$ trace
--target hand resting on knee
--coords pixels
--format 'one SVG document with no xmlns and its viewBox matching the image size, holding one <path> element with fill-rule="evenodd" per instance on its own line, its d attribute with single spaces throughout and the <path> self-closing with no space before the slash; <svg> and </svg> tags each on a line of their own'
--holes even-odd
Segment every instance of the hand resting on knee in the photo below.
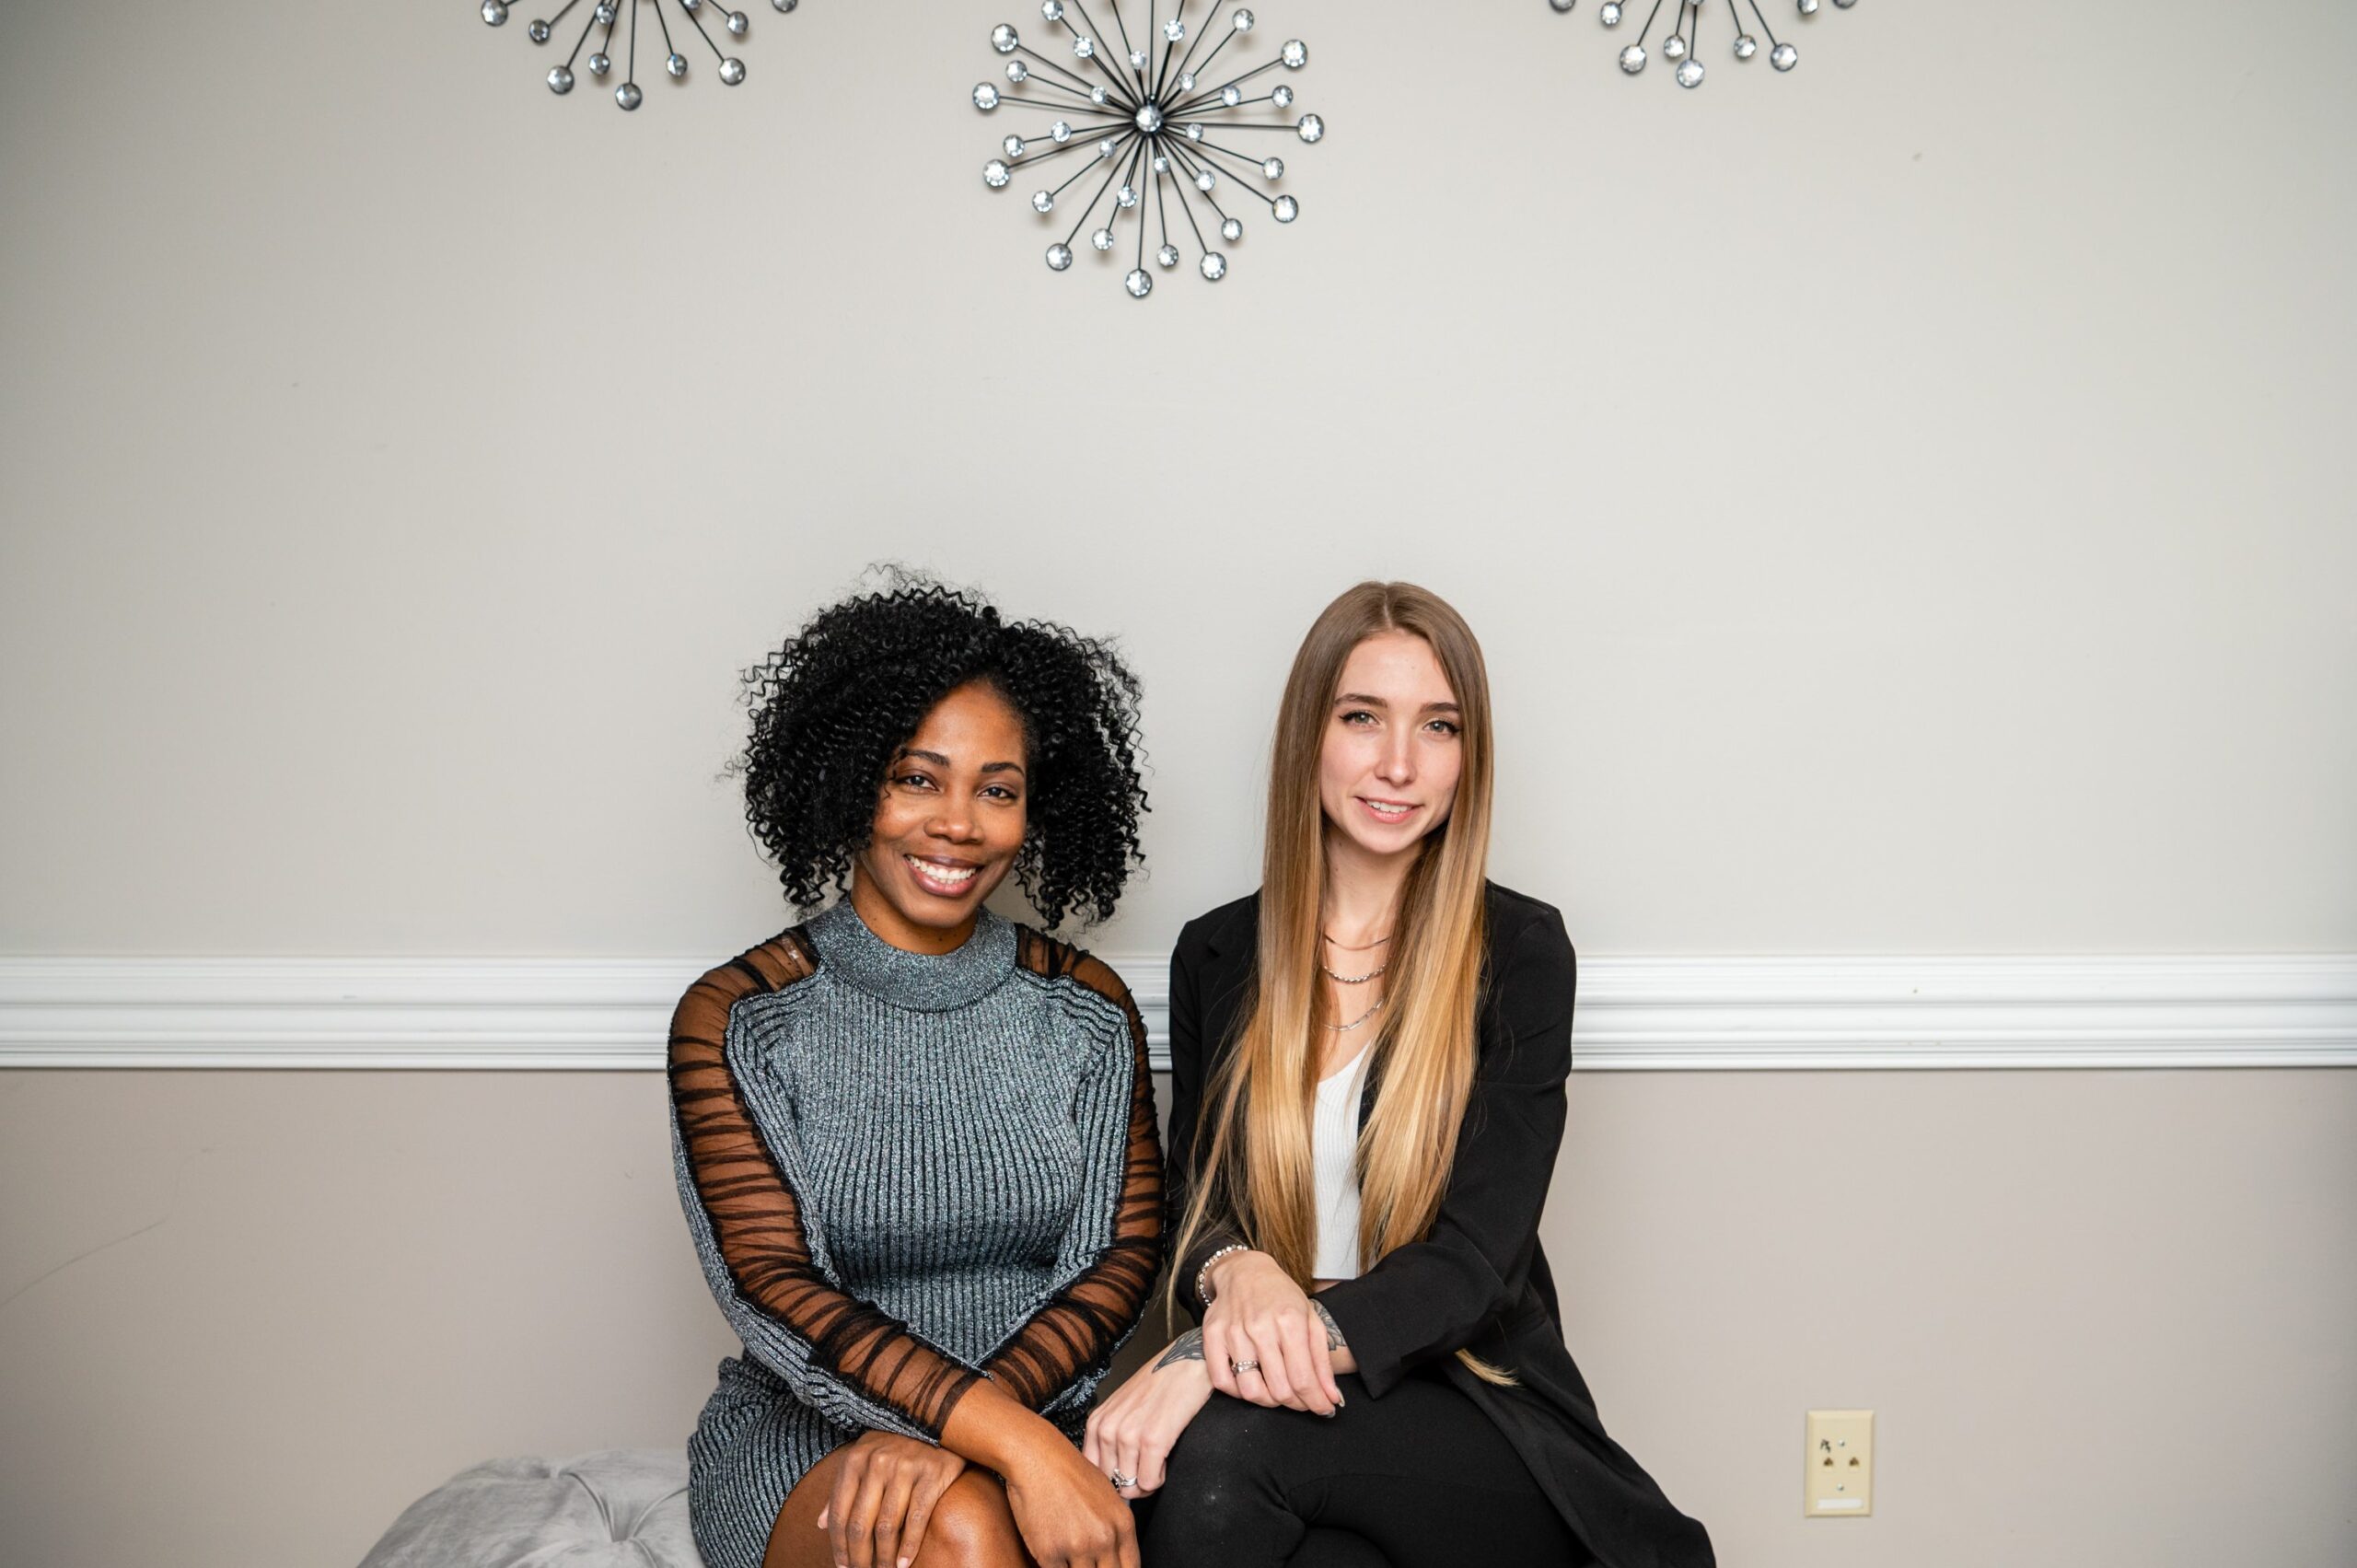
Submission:
<svg viewBox="0 0 2357 1568">
<path fill-rule="evenodd" d="M 1331 1418 L 1344 1402 L 1334 1375 L 1355 1371 L 1355 1361 L 1330 1315 L 1290 1281 L 1272 1261 L 1258 1252 L 1237 1255 L 1266 1263 L 1273 1283 L 1254 1270 L 1240 1276 L 1257 1294 L 1225 1318 L 1223 1342 L 1241 1349 L 1240 1362 L 1260 1359 L 1262 1344 L 1290 1347 L 1291 1363 L 1285 1368 L 1229 1365 L 1212 1351 L 1213 1322 L 1180 1334 L 1148 1369 L 1135 1375 L 1091 1414 L 1083 1453 L 1127 1497 L 1149 1496 L 1164 1486 L 1169 1452 L 1216 1390 L 1266 1408 L 1288 1408 Z M 1294 1338 L 1295 1309 L 1285 1292 L 1301 1304 L 1298 1318 L 1311 1326 L 1307 1342 Z M 1231 1294 L 1224 1289 L 1211 1306 L 1214 1315 Z M 1248 1323 L 1263 1330 L 1258 1340 Z"/>
</svg>

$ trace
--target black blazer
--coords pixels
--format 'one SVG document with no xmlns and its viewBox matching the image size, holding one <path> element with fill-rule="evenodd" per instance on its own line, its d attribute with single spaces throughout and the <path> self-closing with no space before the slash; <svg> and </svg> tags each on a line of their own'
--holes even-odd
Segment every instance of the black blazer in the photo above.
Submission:
<svg viewBox="0 0 2357 1568">
<path fill-rule="evenodd" d="M 1563 1342 L 1553 1283 L 1536 1233 L 1563 1132 L 1576 969 L 1574 952 L 1555 908 L 1492 884 L 1488 887 L 1485 971 L 1476 1077 L 1453 1169 L 1430 1237 L 1395 1250 L 1357 1279 L 1335 1283 L 1320 1296 L 1346 1337 L 1369 1395 L 1379 1399 L 1420 1367 L 1442 1376 L 1470 1398 L 1507 1436 L 1567 1522 L 1608 1568 L 1712 1568 L 1714 1557 L 1704 1527 L 1674 1507 L 1639 1464 L 1606 1434 L 1587 1388 Z M 1203 1087 L 1228 1047 L 1253 983 L 1259 911 L 1258 892 L 1205 914 L 1185 926 L 1172 958 L 1170 1026 L 1173 1086 L 1168 1146 L 1173 1215 L 1182 1214 L 1192 1182 Z M 1218 1225 L 1173 1265 L 1190 1310 L 1202 1310 L 1192 1285 L 1210 1253 L 1243 1238 L 1230 1225 Z M 1474 1376 L 1453 1353 L 1460 1347 L 1514 1373 L 1517 1385 L 1502 1388 Z M 1359 1112 L 1363 1126 L 1377 1088 L 1371 1074 Z"/>
</svg>

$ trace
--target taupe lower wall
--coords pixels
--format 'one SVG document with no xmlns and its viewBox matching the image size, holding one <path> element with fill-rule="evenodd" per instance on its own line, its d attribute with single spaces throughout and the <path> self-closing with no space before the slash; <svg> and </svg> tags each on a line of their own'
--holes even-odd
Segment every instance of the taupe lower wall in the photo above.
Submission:
<svg viewBox="0 0 2357 1568">
<path fill-rule="evenodd" d="M 1545 1236 L 1563 1288 L 1567 1333 L 1613 1430 L 1713 1532 L 1729 1568 L 2344 1568 L 2357 1554 L 2349 1479 L 2357 1452 L 2357 1073 L 1582 1074 Z M 656 1074 L 17 1073 L 0 1077 L 0 1557 L 49 1568 L 327 1568 L 354 1562 L 403 1504 L 462 1465 L 496 1454 L 680 1442 L 728 1339 L 696 1272 L 671 1189 Z M 1879 1493 L 1871 1521 L 1800 1518 L 1801 1412 L 1829 1404 L 1878 1411 Z"/>
</svg>

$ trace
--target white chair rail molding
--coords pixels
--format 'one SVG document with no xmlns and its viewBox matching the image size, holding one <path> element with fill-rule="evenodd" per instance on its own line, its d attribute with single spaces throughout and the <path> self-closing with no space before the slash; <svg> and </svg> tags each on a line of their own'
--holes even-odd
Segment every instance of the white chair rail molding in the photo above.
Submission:
<svg viewBox="0 0 2357 1568">
<path fill-rule="evenodd" d="M 2075 957 L 1608 957 L 1583 959 L 1574 1039 L 1577 1069 L 1652 1071 L 2287 1067 L 2357 1066 L 2357 954 Z M 0 958 L 0 1068 L 659 1070 L 671 1005 L 705 963 L 683 958 Z M 1155 1069 L 1167 1070 L 1167 954 L 1102 954 L 1128 981 L 1149 1026 Z"/>
</svg>

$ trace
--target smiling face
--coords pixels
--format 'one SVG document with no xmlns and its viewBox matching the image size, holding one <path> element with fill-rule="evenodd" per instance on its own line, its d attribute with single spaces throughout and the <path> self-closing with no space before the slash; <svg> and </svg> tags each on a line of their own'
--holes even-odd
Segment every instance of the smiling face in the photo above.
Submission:
<svg viewBox="0 0 2357 1568">
<path fill-rule="evenodd" d="M 911 951 L 945 954 L 970 936 L 981 904 L 1010 871 L 1028 828 L 1027 745 L 1022 717 L 994 687 L 977 680 L 953 690 L 930 710 L 888 766 L 868 843 L 854 862 L 852 900 L 865 924 L 884 941 Z"/>
<path fill-rule="evenodd" d="M 1457 701 L 1429 643 L 1411 632 L 1377 632 L 1356 645 L 1345 662 L 1320 749 L 1319 794 L 1331 849 L 1350 848 L 1377 860 L 1410 853 L 1449 816 L 1462 766 L 1461 719 Z"/>
</svg>

